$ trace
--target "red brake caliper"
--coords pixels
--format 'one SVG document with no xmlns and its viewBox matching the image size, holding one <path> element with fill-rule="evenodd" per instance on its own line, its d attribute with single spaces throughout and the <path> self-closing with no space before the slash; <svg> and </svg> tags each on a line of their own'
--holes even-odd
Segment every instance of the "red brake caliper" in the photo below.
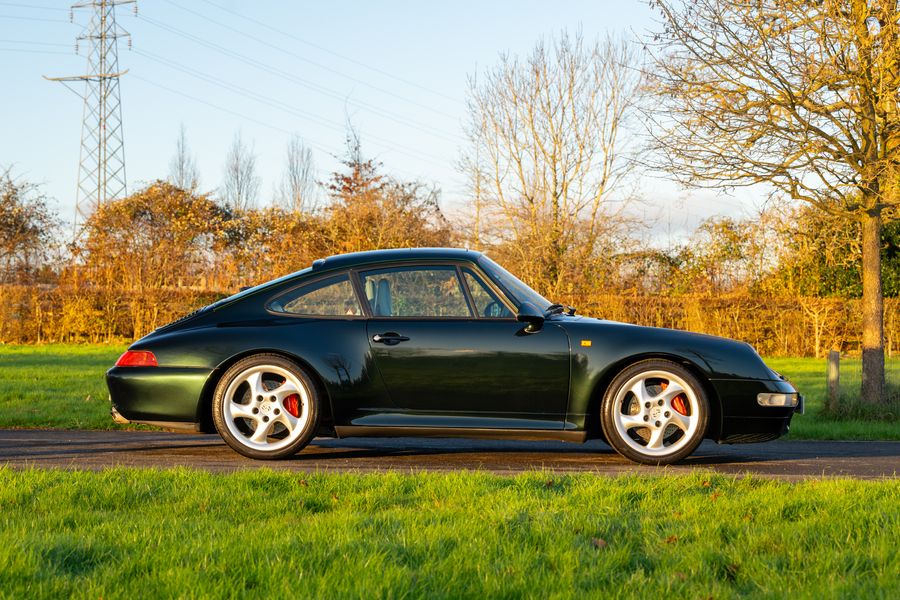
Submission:
<svg viewBox="0 0 900 600">
<path fill-rule="evenodd" d="M 286 411 L 295 417 L 299 417 L 299 397 L 296 393 L 288 396 L 283 400 L 283 404 Z"/>
<path fill-rule="evenodd" d="M 687 409 L 684 400 L 684 394 L 680 394 L 672 400 L 672 407 L 679 413 L 687 417 Z M 668 382 L 664 382 L 660 384 L 663 391 L 668 387 Z"/>
</svg>

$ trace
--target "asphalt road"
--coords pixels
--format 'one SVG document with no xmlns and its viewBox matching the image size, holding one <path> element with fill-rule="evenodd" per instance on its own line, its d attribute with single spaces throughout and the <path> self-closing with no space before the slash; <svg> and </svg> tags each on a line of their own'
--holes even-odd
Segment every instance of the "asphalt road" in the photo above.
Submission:
<svg viewBox="0 0 900 600">
<path fill-rule="evenodd" d="M 801 479 L 819 477 L 885 478 L 900 476 L 900 442 L 778 441 L 759 444 L 727 446 L 704 442 L 695 454 L 682 464 L 665 467 L 635 465 L 617 455 L 606 445 L 599 441 L 577 444 L 558 442 L 536 442 L 406 438 L 386 439 L 362 438 L 343 440 L 319 438 L 292 459 L 278 461 L 254 461 L 236 454 L 215 435 L 191 435 L 179 433 L 136 431 L 0 430 L 0 463 L 15 468 L 59 468 L 96 470 L 116 466 L 151 467 L 159 468 L 183 466 L 220 472 L 265 467 L 280 470 L 311 471 L 377 471 L 392 470 L 415 471 L 483 470 L 503 474 L 529 470 L 550 470 L 560 472 L 592 472 L 605 475 L 629 473 L 682 473 L 699 470 L 739 475 L 747 474 L 786 479 Z"/>
</svg>

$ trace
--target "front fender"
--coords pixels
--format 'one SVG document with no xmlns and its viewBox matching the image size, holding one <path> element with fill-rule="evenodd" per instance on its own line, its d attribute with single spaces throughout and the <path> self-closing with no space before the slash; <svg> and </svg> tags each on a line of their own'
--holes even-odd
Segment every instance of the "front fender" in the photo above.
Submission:
<svg viewBox="0 0 900 600">
<path fill-rule="evenodd" d="M 636 326 L 622 323 L 583 318 L 567 320 L 564 325 L 572 341 L 571 371 L 572 375 L 567 422 L 568 426 L 583 427 L 589 425 L 589 417 L 599 410 L 597 403 L 611 380 L 626 366 L 647 358 L 663 358 L 686 365 L 709 383 L 722 380 L 771 380 L 776 377 L 750 345 L 724 338 L 676 330 Z M 707 391 L 719 402 L 716 385 L 710 385 Z"/>
</svg>

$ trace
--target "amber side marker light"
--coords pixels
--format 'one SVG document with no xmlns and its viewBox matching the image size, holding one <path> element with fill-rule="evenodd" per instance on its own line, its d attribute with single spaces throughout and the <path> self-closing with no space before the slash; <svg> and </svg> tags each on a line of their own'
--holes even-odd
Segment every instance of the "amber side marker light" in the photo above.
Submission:
<svg viewBox="0 0 900 600">
<path fill-rule="evenodd" d="M 121 355 L 115 364 L 118 367 L 154 367 L 158 366 L 157 360 L 153 353 L 149 351 L 127 351 Z"/>
</svg>

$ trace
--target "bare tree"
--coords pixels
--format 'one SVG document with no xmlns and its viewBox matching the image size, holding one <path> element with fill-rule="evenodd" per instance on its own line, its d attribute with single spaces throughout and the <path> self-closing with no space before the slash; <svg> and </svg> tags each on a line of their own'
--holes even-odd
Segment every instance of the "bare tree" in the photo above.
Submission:
<svg viewBox="0 0 900 600">
<path fill-rule="evenodd" d="M 654 39 L 654 84 L 657 112 L 652 128 L 658 146 L 668 158 L 664 166 L 684 182 L 695 185 L 750 185 L 764 182 L 794 199 L 862 223 L 863 303 L 863 357 L 862 398 L 871 404 L 884 401 L 883 303 L 880 244 L 883 218 L 895 218 L 898 202 L 898 167 L 900 163 L 900 120 L 896 95 L 900 80 L 900 9 L 895 2 L 873 2 L 865 0 L 755 0 L 697 0 L 687 3 L 657 0 L 663 28 Z"/>
<path fill-rule="evenodd" d="M 0 282 L 30 281 L 51 255 L 58 232 L 58 218 L 48 207 L 46 197 L 41 193 L 36 185 L 14 179 L 9 168 L 0 171 Z"/>
<path fill-rule="evenodd" d="M 223 186 L 222 199 L 226 205 L 236 209 L 246 210 L 256 205 L 261 182 L 260 178 L 256 172 L 256 156 L 253 150 L 243 141 L 242 134 L 238 131 L 235 136 L 226 159 Z"/>
<path fill-rule="evenodd" d="M 176 144 L 176 149 L 169 166 L 169 174 L 168 181 L 177 187 L 189 191 L 195 191 L 199 186 L 199 170 L 197 166 L 195 157 L 191 155 L 187 142 L 185 125 L 181 124 Z"/>
<path fill-rule="evenodd" d="M 280 204 L 293 212 L 312 212 L 317 207 L 317 186 L 315 176 L 315 167 L 311 149 L 304 144 L 301 137 L 295 134 L 287 143 L 285 170 L 277 194 Z"/>
<path fill-rule="evenodd" d="M 609 202 L 612 193 L 619 191 L 632 163 L 626 157 L 627 138 L 621 136 L 633 109 L 640 78 L 628 43 L 612 37 L 588 44 L 581 34 L 562 34 L 550 43 L 540 42 L 525 59 L 502 54 L 499 65 L 484 75 L 482 80 L 470 79 L 468 104 L 470 116 L 467 134 L 469 145 L 459 162 L 476 196 L 478 243 L 483 241 L 487 221 L 498 221 L 495 236 L 524 263 L 541 266 L 522 274 L 549 294 L 556 294 L 567 285 L 567 278 L 597 252 L 597 243 L 607 233 L 615 215 Z M 579 265 L 574 270 L 565 265 Z"/>
</svg>

